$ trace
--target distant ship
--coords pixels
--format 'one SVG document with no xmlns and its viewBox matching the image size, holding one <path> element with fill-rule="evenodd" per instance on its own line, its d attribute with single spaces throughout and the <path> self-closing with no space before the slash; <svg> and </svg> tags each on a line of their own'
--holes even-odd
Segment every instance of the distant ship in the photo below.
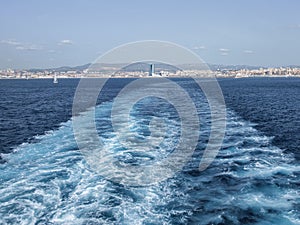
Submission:
<svg viewBox="0 0 300 225">
<path fill-rule="evenodd" d="M 53 83 L 56 84 L 58 83 L 58 80 L 56 74 L 54 74 Z"/>
</svg>

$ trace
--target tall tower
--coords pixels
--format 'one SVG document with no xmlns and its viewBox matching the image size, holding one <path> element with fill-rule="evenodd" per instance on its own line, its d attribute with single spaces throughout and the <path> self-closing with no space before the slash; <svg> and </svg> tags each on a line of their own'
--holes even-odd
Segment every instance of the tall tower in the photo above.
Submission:
<svg viewBox="0 0 300 225">
<path fill-rule="evenodd" d="M 155 73 L 155 69 L 154 64 L 150 64 L 149 76 L 153 76 Z"/>
</svg>

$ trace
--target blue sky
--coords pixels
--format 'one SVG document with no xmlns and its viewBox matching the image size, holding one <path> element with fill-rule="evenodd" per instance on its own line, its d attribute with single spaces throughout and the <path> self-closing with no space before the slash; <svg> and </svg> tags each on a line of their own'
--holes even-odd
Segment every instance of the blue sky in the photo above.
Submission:
<svg viewBox="0 0 300 225">
<path fill-rule="evenodd" d="M 161 40 L 174 42 L 194 50 L 205 62 L 220 64 L 240 64 L 270 66 L 293 65 L 300 65 L 300 1 L 296 0 L 242 0 L 170 1 L 166 0 L 136 1 L 114 1 L 80 0 L 68 1 L 60 0 L 45 1 L 31 0 L 23 1 L 12 0 L 0 2 L 0 68 L 46 68 L 67 65 L 74 66 L 91 62 L 99 56 L 114 47 L 129 42 L 143 40 Z"/>
</svg>

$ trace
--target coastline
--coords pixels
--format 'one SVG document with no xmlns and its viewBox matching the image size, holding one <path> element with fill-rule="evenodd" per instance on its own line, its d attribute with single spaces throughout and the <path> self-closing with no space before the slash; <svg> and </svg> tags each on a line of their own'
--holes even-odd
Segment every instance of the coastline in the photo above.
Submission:
<svg viewBox="0 0 300 225">
<path fill-rule="evenodd" d="M 238 76 L 224 76 L 220 75 L 212 76 L 165 76 L 154 76 L 156 77 L 144 76 L 97 76 L 99 77 L 93 76 L 84 76 L 72 77 L 62 76 L 64 77 L 57 76 L 57 79 L 124 79 L 141 78 L 145 79 L 166 78 L 210 78 L 212 77 L 217 78 L 228 79 L 228 78 L 232 79 L 253 78 L 300 78 L 300 74 L 298 75 L 263 75 L 265 76 L 260 75 L 256 75 Z M 0 80 L 29 80 L 46 79 L 53 80 L 53 77 L 46 77 L 42 76 L 40 77 L 32 77 L 28 78 L 20 77 L 0 77 Z"/>
</svg>

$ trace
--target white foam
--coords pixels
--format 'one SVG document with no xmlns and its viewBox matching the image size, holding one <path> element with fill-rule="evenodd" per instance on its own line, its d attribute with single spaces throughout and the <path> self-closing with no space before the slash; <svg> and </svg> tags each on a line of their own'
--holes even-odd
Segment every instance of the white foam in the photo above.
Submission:
<svg viewBox="0 0 300 225">
<path fill-rule="evenodd" d="M 265 210 L 270 209 L 279 210 L 278 218 L 282 218 L 295 223 L 299 220 L 293 208 L 298 191 L 290 187 L 278 188 L 269 188 L 269 193 L 263 192 L 267 185 L 262 188 L 254 187 L 256 179 L 277 181 L 274 176 L 278 175 L 285 179 L 288 186 L 288 179 L 296 179 L 294 173 L 300 170 L 299 166 L 291 164 L 292 156 L 283 154 L 282 150 L 270 144 L 270 138 L 262 135 L 248 123 L 237 118 L 233 113 L 229 111 L 227 134 L 224 141 L 226 148 L 221 151 L 219 156 L 208 170 L 195 177 L 179 173 L 173 178 L 159 184 L 150 187 L 138 188 L 123 187 L 106 180 L 90 170 L 84 158 L 76 148 L 76 143 L 73 137 L 71 120 L 62 124 L 60 128 L 37 137 L 38 142 L 29 144 L 23 144 L 17 147 L 15 153 L 4 155 L 7 163 L 0 165 L 0 202 L 1 206 L 0 215 L 0 222 L 5 223 L 10 220 L 25 224 L 36 223 L 42 218 L 47 219 L 45 223 L 66 224 L 81 224 L 88 221 L 102 223 L 143 224 L 147 223 L 160 224 L 169 224 L 176 217 L 177 222 L 188 223 L 188 218 L 193 217 L 197 211 L 192 211 L 203 204 L 203 212 L 196 215 L 197 219 L 203 222 L 212 223 L 223 222 L 223 216 L 211 211 L 224 207 L 224 213 L 231 207 L 242 210 L 253 209 Z M 128 153 L 131 147 L 140 146 L 140 150 L 146 151 L 153 157 L 152 161 L 165 157 L 174 146 L 173 140 L 178 134 L 178 122 L 170 119 L 168 132 L 164 147 L 152 152 L 147 148 L 142 148 L 140 144 L 131 139 L 124 143 L 127 150 L 123 151 Z M 119 141 L 116 135 L 110 131 L 105 134 L 110 138 L 102 137 L 106 148 L 110 149 L 116 155 L 121 154 Z M 216 181 L 218 176 L 240 181 L 241 189 L 230 193 L 230 187 Z M 89 131 L 84 122 L 84 117 L 90 112 L 85 112 L 78 116 L 82 117 L 82 135 L 88 135 Z M 98 108 L 98 113 L 107 113 L 111 103 L 105 103 Z M 134 131 L 138 131 L 137 123 L 133 122 L 131 126 Z M 238 215 L 231 215 L 233 221 L 238 221 Z M 209 127 L 202 126 L 205 132 L 209 132 Z M 156 145 L 160 141 L 152 137 Z M 255 151 L 261 154 L 257 156 L 253 155 Z M 185 169 L 195 170 L 198 167 Z M 235 171 L 233 165 L 238 165 Z M 14 209 L 9 211 L 10 206 Z"/>
</svg>

